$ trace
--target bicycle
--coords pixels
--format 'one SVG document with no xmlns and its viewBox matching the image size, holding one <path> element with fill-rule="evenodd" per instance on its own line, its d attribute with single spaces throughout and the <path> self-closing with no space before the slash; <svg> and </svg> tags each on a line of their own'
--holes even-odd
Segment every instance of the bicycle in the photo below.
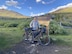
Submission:
<svg viewBox="0 0 72 54">
<path fill-rule="evenodd" d="M 32 31 L 34 30 L 28 31 L 28 36 L 27 41 L 30 42 L 31 42 L 33 37 L 34 41 L 36 41 L 41 45 L 45 45 L 46 46 L 50 44 L 50 38 L 47 33 L 46 27 L 43 27 L 39 29 L 40 33 L 39 31 L 39 35 L 38 33 L 34 38 L 32 35 L 34 33 L 38 31 Z M 46 31 L 45 32 L 43 31 L 45 28 Z M 26 37 L 26 34 L 24 34 L 24 37 Z"/>
</svg>

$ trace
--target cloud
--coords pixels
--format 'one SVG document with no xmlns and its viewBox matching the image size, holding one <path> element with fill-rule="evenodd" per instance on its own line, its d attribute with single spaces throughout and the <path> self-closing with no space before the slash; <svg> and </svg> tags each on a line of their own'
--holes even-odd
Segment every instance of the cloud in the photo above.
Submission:
<svg viewBox="0 0 72 54">
<path fill-rule="evenodd" d="M 36 0 L 37 3 L 43 1 L 41 0 Z"/>
<path fill-rule="evenodd" d="M 44 1 L 42 1 L 42 4 L 46 4 L 46 2 Z"/>
<path fill-rule="evenodd" d="M 32 7 L 31 6 L 27 8 L 29 8 L 31 11 Z"/>
<path fill-rule="evenodd" d="M 20 9 L 22 8 L 17 5 L 19 5 L 18 1 L 10 0 L 11 1 L 6 1 L 6 5 L 9 6 L 13 6 L 19 9 Z"/>
<path fill-rule="evenodd" d="M 40 2 L 43 4 L 49 4 L 54 2 L 55 1 L 57 0 L 52 0 L 48 2 L 46 2 L 42 0 L 36 0 L 37 3 Z"/>
<path fill-rule="evenodd" d="M 6 5 L 11 6 L 17 6 L 18 5 L 18 1 L 10 0 L 11 1 L 6 1 Z"/>
<path fill-rule="evenodd" d="M 21 9 L 21 7 L 17 6 L 15 6 L 16 8 Z"/>
<path fill-rule="evenodd" d="M 32 11 L 30 16 L 38 16 L 46 14 L 42 12 L 43 13 L 34 14 Z"/>
<path fill-rule="evenodd" d="M 22 4 L 26 4 L 24 3 L 28 0 L 23 0 L 23 3 L 19 3 Z"/>
<path fill-rule="evenodd" d="M 57 0 L 52 0 L 48 2 L 46 3 L 49 4 L 50 4 L 56 1 Z"/>
<path fill-rule="evenodd" d="M 68 3 L 68 4 L 61 6 L 58 7 L 48 12 L 50 13 L 58 10 L 63 8 L 72 7 L 72 3 Z"/>
<path fill-rule="evenodd" d="M 48 2 L 42 1 L 42 4 L 50 4 L 54 2 L 55 1 L 57 0 L 52 0 Z"/>
<path fill-rule="evenodd" d="M 2 5 L 1 7 L 0 5 L 0 9 L 7 9 L 8 7 L 4 5 Z"/>
</svg>

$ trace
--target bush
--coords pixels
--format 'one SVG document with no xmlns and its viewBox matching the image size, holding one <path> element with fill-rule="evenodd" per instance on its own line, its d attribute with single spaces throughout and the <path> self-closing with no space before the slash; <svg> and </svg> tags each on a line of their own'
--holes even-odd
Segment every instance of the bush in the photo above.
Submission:
<svg viewBox="0 0 72 54">
<path fill-rule="evenodd" d="M 7 23 L 3 26 L 6 27 L 17 27 L 18 25 L 18 23 Z"/>
<path fill-rule="evenodd" d="M 72 23 L 68 22 L 62 22 L 62 24 L 63 26 L 72 27 Z"/>
<path fill-rule="evenodd" d="M 29 27 L 29 25 L 33 18 L 26 18 L 23 22 L 18 25 L 18 28 L 22 30 L 23 29 L 26 27 Z"/>
<path fill-rule="evenodd" d="M 4 26 L 5 22 L 0 22 L 0 26 Z"/>
<path fill-rule="evenodd" d="M 18 25 L 18 28 L 22 29 L 26 27 L 29 27 L 29 23 L 25 22 L 22 22 L 22 23 Z"/>
<path fill-rule="evenodd" d="M 50 30 L 49 28 L 50 34 L 68 34 L 67 30 L 61 26 L 55 21 L 51 21 L 50 24 L 50 28 L 49 26 Z"/>
</svg>

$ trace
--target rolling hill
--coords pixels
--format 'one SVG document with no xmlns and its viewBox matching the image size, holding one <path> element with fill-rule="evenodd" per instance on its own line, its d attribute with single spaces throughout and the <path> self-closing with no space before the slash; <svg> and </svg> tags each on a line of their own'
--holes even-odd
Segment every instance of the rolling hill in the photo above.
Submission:
<svg viewBox="0 0 72 54">
<path fill-rule="evenodd" d="M 13 18 L 28 18 L 28 17 L 21 14 L 17 12 L 11 10 L 1 9 L 0 10 L 0 17 L 4 17 Z"/>
<path fill-rule="evenodd" d="M 50 16 L 54 15 L 57 19 L 57 16 L 59 18 L 61 18 L 59 17 L 68 19 L 72 20 L 72 7 L 68 7 L 66 8 L 62 8 L 50 13 L 47 13 L 52 15 Z M 47 15 L 47 14 L 46 13 L 46 15 Z"/>
<path fill-rule="evenodd" d="M 62 8 L 58 10 L 57 10 L 54 12 L 51 13 L 72 13 L 72 7 L 68 7 L 66 8 Z"/>
<path fill-rule="evenodd" d="M 72 7 L 68 7 L 66 8 L 62 8 L 50 13 L 47 13 L 50 14 L 52 16 L 54 16 L 53 19 L 60 23 L 61 23 L 61 25 L 68 27 L 72 27 Z M 47 15 L 47 14 L 46 14 L 46 15 Z"/>
<path fill-rule="evenodd" d="M 68 7 L 66 8 L 62 8 L 50 13 L 48 13 L 44 15 L 40 16 L 43 17 L 49 17 L 48 15 L 50 15 L 50 17 L 51 18 L 55 20 L 59 23 L 60 21 L 63 25 L 68 26 L 72 26 L 72 7 Z M 43 21 L 44 21 L 44 20 L 43 19 Z"/>
</svg>

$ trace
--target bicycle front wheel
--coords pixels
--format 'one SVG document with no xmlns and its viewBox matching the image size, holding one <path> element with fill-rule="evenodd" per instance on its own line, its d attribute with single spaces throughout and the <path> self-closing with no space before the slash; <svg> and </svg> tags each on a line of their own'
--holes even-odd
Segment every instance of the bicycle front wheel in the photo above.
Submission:
<svg viewBox="0 0 72 54">
<path fill-rule="evenodd" d="M 42 34 L 42 35 L 39 39 L 39 41 L 41 45 L 45 45 L 46 46 L 50 44 L 50 37 L 46 34 Z"/>
</svg>

